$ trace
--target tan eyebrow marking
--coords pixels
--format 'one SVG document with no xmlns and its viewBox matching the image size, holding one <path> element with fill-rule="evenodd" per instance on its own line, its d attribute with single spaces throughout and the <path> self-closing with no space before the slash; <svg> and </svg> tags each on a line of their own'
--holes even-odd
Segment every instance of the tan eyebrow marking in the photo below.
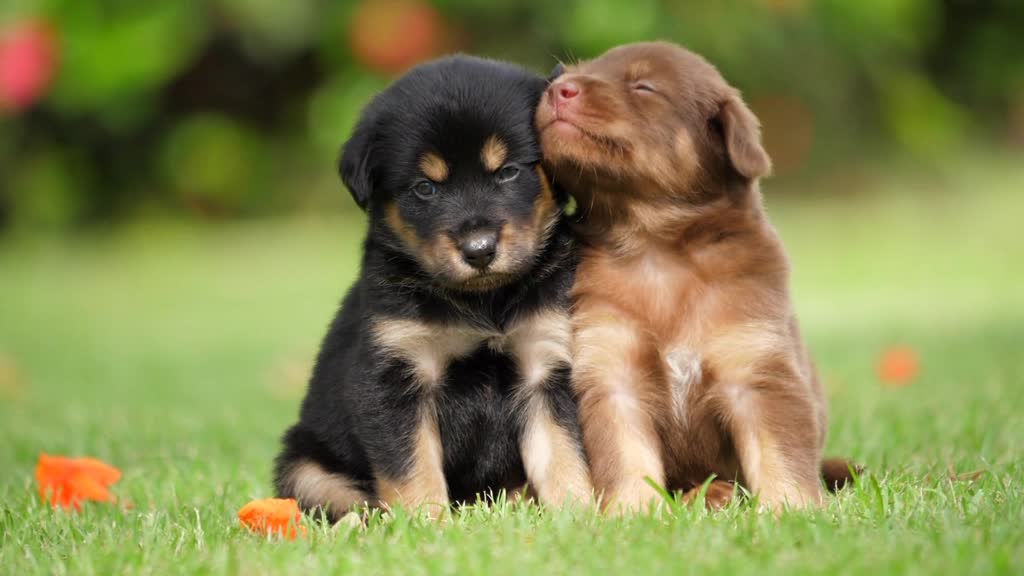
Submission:
<svg viewBox="0 0 1024 576">
<path fill-rule="evenodd" d="M 485 168 L 489 171 L 494 172 L 501 168 L 506 161 L 508 152 L 507 147 L 503 141 L 496 135 L 492 135 L 486 141 L 481 151 L 481 160 Z"/>
<path fill-rule="evenodd" d="M 435 182 L 443 182 L 448 178 L 449 172 L 449 168 L 444 159 L 435 153 L 431 152 L 426 152 L 421 157 L 419 163 L 420 170 L 430 179 Z"/>
</svg>

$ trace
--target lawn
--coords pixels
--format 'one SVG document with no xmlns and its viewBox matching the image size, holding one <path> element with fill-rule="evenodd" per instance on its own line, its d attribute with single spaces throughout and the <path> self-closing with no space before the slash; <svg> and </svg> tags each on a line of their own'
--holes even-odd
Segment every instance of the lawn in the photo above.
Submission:
<svg viewBox="0 0 1024 576">
<path fill-rule="evenodd" d="M 316 573 L 457 574 L 709 572 L 728 574 L 799 573 L 1024 573 L 1024 230 L 1024 170 L 1012 159 L 986 158 L 940 171 L 901 168 L 881 179 L 874 174 L 853 182 L 819 182 L 802 195 L 767 186 L 768 208 L 793 255 L 795 300 L 832 403 L 830 454 L 851 456 L 868 466 L 869 474 L 816 513 L 788 513 L 777 519 L 742 505 L 714 514 L 691 508 L 655 517 L 606 520 L 581 511 L 495 505 L 466 509 L 443 528 L 399 513 L 393 521 L 375 521 L 365 530 L 330 529 L 311 522 L 309 537 L 292 542 L 257 537 L 240 528 L 235 514 L 248 500 L 271 495 L 270 469 L 280 433 L 295 417 L 315 347 L 356 268 L 361 227 L 331 216 L 215 226 L 149 222 L 63 240 L 18 237 L 0 240 L 0 574 Z M 123 469 L 118 505 L 89 505 L 80 513 L 53 512 L 38 501 L 32 472 L 40 452 L 101 457 Z M 875 372 L 879 354 L 893 345 L 909 345 L 921 356 L 921 374 L 908 386 L 884 385 Z"/>
</svg>

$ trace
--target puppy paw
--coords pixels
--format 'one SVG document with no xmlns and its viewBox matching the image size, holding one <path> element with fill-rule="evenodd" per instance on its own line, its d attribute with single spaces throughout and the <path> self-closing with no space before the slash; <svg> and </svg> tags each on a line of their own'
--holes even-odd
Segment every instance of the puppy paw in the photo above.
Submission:
<svg viewBox="0 0 1024 576">
<path fill-rule="evenodd" d="M 705 505 L 707 509 L 715 511 L 723 509 L 731 503 L 736 496 L 735 486 L 730 482 L 719 480 L 714 480 L 708 486 L 705 495 Z M 687 505 L 691 504 L 697 499 L 702 487 L 696 487 L 683 494 L 682 498 L 682 502 Z"/>
</svg>

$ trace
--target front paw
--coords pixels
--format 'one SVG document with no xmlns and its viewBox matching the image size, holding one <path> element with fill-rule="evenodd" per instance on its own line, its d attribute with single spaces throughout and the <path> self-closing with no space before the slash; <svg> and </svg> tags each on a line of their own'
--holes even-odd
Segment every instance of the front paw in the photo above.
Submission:
<svg viewBox="0 0 1024 576">
<path fill-rule="evenodd" d="M 656 511 L 659 506 L 665 502 L 662 496 L 644 480 L 640 480 L 621 485 L 613 491 L 606 491 L 603 506 L 604 512 L 611 516 L 622 516 L 647 513 Z"/>
<path fill-rule="evenodd" d="M 758 510 L 762 512 L 770 512 L 777 516 L 787 509 L 794 510 L 816 509 L 822 507 L 824 503 L 820 487 L 808 488 L 802 488 L 795 485 L 780 484 L 765 487 L 757 494 L 758 502 Z"/>
<path fill-rule="evenodd" d="M 736 498 L 736 488 L 734 484 L 730 482 L 719 480 L 714 480 L 708 486 L 704 497 L 706 509 L 714 511 L 720 510 L 728 506 Z M 703 487 L 699 486 L 690 490 L 683 494 L 682 498 L 682 502 L 688 505 L 693 503 L 699 495 Z"/>
</svg>

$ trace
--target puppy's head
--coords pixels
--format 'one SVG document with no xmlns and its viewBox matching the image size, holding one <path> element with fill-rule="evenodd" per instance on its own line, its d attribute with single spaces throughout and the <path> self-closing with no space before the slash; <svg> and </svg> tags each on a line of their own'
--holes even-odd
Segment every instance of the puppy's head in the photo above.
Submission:
<svg viewBox="0 0 1024 576">
<path fill-rule="evenodd" d="M 750 182 L 770 172 L 770 161 L 761 144 L 759 123 L 734 88 L 728 85 L 716 69 L 701 57 L 671 43 L 657 42 L 628 45 L 612 49 L 596 59 L 556 69 L 538 110 L 536 120 L 546 160 L 570 193 L 585 193 L 593 178 L 622 184 L 614 187 L 630 194 L 669 195 L 692 200 L 730 179 Z"/>
<path fill-rule="evenodd" d="M 526 274 L 545 243 L 561 210 L 539 163 L 541 156 L 533 120 L 536 105 L 546 85 L 544 79 L 511 65 L 461 55 L 420 65 L 391 85 L 367 107 L 350 140 L 345 144 L 340 164 L 342 178 L 358 204 L 370 214 L 372 237 L 411 256 L 434 281 L 449 289 L 476 291 L 493 289 Z"/>
</svg>

